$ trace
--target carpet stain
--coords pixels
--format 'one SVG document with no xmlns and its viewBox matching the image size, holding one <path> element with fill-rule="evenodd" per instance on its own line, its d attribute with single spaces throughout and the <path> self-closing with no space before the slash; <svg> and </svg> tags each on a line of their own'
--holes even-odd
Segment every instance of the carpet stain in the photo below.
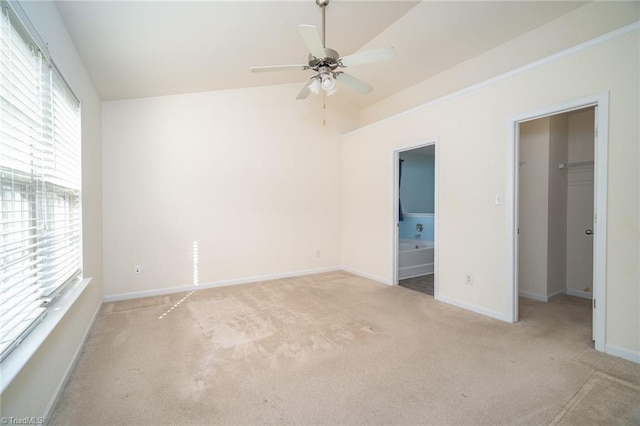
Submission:
<svg viewBox="0 0 640 426">
<path fill-rule="evenodd" d="M 223 288 L 213 295 L 190 299 L 186 306 L 195 329 L 207 338 L 217 356 L 204 355 L 200 367 L 210 373 L 223 358 L 226 363 L 238 363 L 246 368 L 263 367 L 273 369 L 289 364 L 303 364 L 317 352 L 329 352 L 344 346 L 365 341 L 378 333 L 378 327 L 361 318 L 355 318 L 347 305 L 325 289 L 279 281 L 258 287 L 247 286 L 241 293 L 235 289 L 235 294 L 226 294 Z"/>
<path fill-rule="evenodd" d="M 204 335 L 209 337 L 215 348 L 228 348 L 241 346 L 272 335 L 276 329 L 258 311 L 234 297 L 226 297 L 206 301 L 198 300 L 187 305 L 193 319 Z"/>
</svg>

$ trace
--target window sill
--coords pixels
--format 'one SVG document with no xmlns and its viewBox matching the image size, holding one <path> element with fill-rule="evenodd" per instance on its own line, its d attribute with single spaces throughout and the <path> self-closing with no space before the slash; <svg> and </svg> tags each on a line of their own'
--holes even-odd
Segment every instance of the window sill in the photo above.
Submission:
<svg viewBox="0 0 640 426">
<path fill-rule="evenodd" d="M 65 293 L 48 308 L 45 316 L 42 320 L 8 356 L 0 363 L 0 394 L 4 392 L 5 390 L 20 372 L 58 324 L 91 282 L 92 278 L 90 277 L 84 279 L 71 289 Z"/>
</svg>

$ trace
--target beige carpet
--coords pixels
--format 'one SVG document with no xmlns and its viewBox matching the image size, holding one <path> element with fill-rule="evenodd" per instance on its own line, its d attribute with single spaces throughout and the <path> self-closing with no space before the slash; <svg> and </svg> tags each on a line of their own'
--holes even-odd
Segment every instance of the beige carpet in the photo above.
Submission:
<svg viewBox="0 0 640 426">
<path fill-rule="evenodd" d="M 390 287 L 345 273 L 337 272 L 160 297 L 105 304 L 52 417 L 52 424 L 94 425 L 109 424 L 548 424 L 555 421 L 566 425 L 579 418 L 580 424 L 615 424 L 624 408 L 607 409 L 611 398 L 617 401 L 623 395 L 633 403 L 637 388 L 626 382 L 635 380 L 639 365 L 595 352 L 590 346 L 590 302 L 568 296 L 548 304 L 521 301 L 521 323 L 507 324 L 435 301 L 432 297 L 400 287 Z M 603 396 L 596 414 L 580 408 L 597 394 Z M 640 422 L 637 411 L 622 421 Z"/>
<path fill-rule="evenodd" d="M 640 423 L 640 388 L 597 371 L 587 382 L 552 424 L 563 425 L 583 425 L 587 424 L 618 425 L 631 425 Z"/>
</svg>

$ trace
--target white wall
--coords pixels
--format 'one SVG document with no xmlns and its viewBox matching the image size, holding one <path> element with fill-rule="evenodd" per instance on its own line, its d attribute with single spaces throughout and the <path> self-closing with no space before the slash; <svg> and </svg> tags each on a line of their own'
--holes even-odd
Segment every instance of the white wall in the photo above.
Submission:
<svg viewBox="0 0 640 426">
<path fill-rule="evenodd" d="M 105 294 L 111 297 L 141 295 L 193 285 L 192 243 L 197 240 L 199 247 L 199 281 L 202 286 L 340 266 L 340 158 L 339 135 L 357 124 L 356 113 L 332 98 L 327 101 L 327 126 L 322 125 L 322 99 L 312 96 L 303 102 L 294 99 L 300 86 L 292 85 L 201 93 L 103 103 L 103 145 Z M 142 265 L 141 274 L 134 274 L 134 265 Z"/>
<path fill-rule="evenodd" d="M 548 195 L 549 179 L 549 140 L 550 118 L 542 118 L 520 124 L 519 151 L 519 160 L 521 164 L 519 171 L 519 249 L 518 253 L 519 257 L 518 271 L 519 289 L 521 295 L 541 300 L 546 300 L 548 294 L 547 289 L 548 272 L 549 216 L 549 199 Z"/>
<path fill-rule="evenodd" d="M 630 24 L 640 19 L 640 1 L 602 1 L 596 0 L 541 27 L 496 47 L 477 57 L 457 65 L 446 71 L 389 97 L 366 109 L 361 112 L 361 123 L 365 125 L 421 105 L 426 102 L 440 98 L 450 93 L 495 77 L 516 68 L 543 58 L 560 50 L 568 48 L 606 33 L 625 25 Z M 363 48 L 388 45 L 387 39 L 405 19 L 409 21 L 413 19 L 410 12 Z M 545 33 L 546 41 L 540 42 L 540 33 Z"/>
<path fill-rule="evenodd" d="M 567 222 L 567 180 L 566 169 L 559 169 L 559 164 L 568 162 L 568 118 L 566 114 L 559 114 L 551 117 L 545 117 L 523 123 L 519 127 L 519 184 L 518 205 L 519 221 L 518 282 L 520 295 L 547 302 L 552 297 L 566 292 Z"/>
<path fill-rule="evenodd" d="M 83 263 L 84 277 L 94 277 L 91 283 L 34 355 L 1 395 L 0 416 L 22 418 L 26 416 L 45 416 L 51 408 L 58 391 L 62 385 L 75 357 L 81 346 L 103 298 L 102 279 L 102 222 L 100 104 L 98 97 L 53 2 L 23 2 L 23 8 L 40 35 L 46 43 L 54 61 L 82 103 L 82 191 Z"/>
<path fill-rule="evenodd" d="M 635 31 L 554 59 L 441 100 L 427 103 L 405 114 L 367 126 L 344 136 L 342 148 L 343 172 L 342 219 L 343 264 L 346 268 L 391 283 L 393 251 L 393 151 L 417 145 L 431 138 L 438 138 L 439 150 L 438 226 L 440 299 L 499 318 L 507 318 L 509 288 L 506 275 L 508 242 L 506 237 L 507 219 L 505 207 L 494 205 L 495 193 L 506 192 L 507 172 L 508 123 L 515 117 L 606 91 L 610 92 L 607 263 L 606 349 L 640 360 L 639 244 L 640 240 L 638 122 L 639 49 L 640 39 L 637 26 Z M 629 18 L 621 19 L 615 14 L 597 14 L 598 9 L 585 20 L 583 8 L 560 19 L 567 34 L 583 31 L 583 27 L 594 20 L 606 21 L 613 27 Z M 523 48 L 534 42 L 546 46 L 556 46 L 557 33 L 546 28 L 533 31 L 520 39 Z M 491 67 L 494 58 L 488 53 L 464 65 L 473 68 Z M 474 285 L 465 285 L 465 273 L 474 274 Z M 394 111 L 396 101 L 386 111 Z M 637 5 L 632 5 L 634 14 L 639 10 Z M 511 45 L 518 46 L 518 38 Z M 375 111 L 385 110 L 381 105 Z"/>
<path fill-rule="evenodd" d="M 547 166 L 548 174 L 548 241 L 547 254 L 548 260 L 547 283 L 546 293 L 548 297 L 566 293 L 566 284 L 567 228 L 567 175 L 566 171 L 558 167 L 560 163 L 566 163 L 568 159 L 568 119 L 565 113 L 549 117 L 549 154 Z"/>
</svg>

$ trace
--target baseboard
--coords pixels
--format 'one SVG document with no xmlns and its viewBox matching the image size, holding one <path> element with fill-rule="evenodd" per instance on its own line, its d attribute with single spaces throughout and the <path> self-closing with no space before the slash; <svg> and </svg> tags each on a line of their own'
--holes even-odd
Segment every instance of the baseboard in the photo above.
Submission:
<svg viewBox="0 0 640 426">
<path fill-rule="evenodd" d="M 520 290 L 518 294 L 521 297 L 543 302 L 547 302 L 550 300 L 547 296 L 535 293 L 528 292 Z"/>
<path fill-rule="evenodd" d="M 327 272 L 333 272 L 343 269 L 339 267 L 328 267 L 322 268 L 289 272 L 276 274 L 247 277 L 235 279 L 215 281 L 196 285 L 188 285 L 150 290 L 137 292 L 123 293 L 104 296 L 104 302 L 113 302 L 132 299 L 165 295 L 196 290 L 252 283 L 255 282 L 265 281 Z"/>
<path fill-rule="evenodd" d="M 360 271 L 352 268 L 342 266 L 344 267 L 340 268 L 342 270 L 361 277 L 365 278 L 384 284 L 388 285 L 392 285 L 394 284 L 390 280 L 371 274 Z"/>
<path fill-rule="evenodd" d="M 592 299 L 592 293 L 579 291 L 577 290 L 568 289 L 566 290 L 560 290 L 547 296 L 535 293 L 523 291 L 519 291 L 519 296 L 530 299 L 543 302 L 549 302 L 560 297 L 565 294 L 569 295 L 583 298 L 588 299 Z"/>
<path fill-rule="evenodd" d="M 567 289 L 566 295 L 574 296 L 591 300 L 592 298 L 593 300 L 593 293 L 570 289 Z"/>
<path fill-rule="evenodd" d="M 640 364 L 640 352 L 618 347 L 614 345 L 609 344 L 605 344 L 605 348 L 604 352 L 610 355 L 616 356 L 627 360 L 633 362 Z"/>
<path fill-rule="evenodd" d="M 484 308 L 479 306 L 455 299 L 445 296 L 440 296 L 436 299 L 438 300 L 457 307 L 477 313 L 486 316 L 499 320 L 511 323 L 504 313 L 499 312 Z"/>
</svg>

